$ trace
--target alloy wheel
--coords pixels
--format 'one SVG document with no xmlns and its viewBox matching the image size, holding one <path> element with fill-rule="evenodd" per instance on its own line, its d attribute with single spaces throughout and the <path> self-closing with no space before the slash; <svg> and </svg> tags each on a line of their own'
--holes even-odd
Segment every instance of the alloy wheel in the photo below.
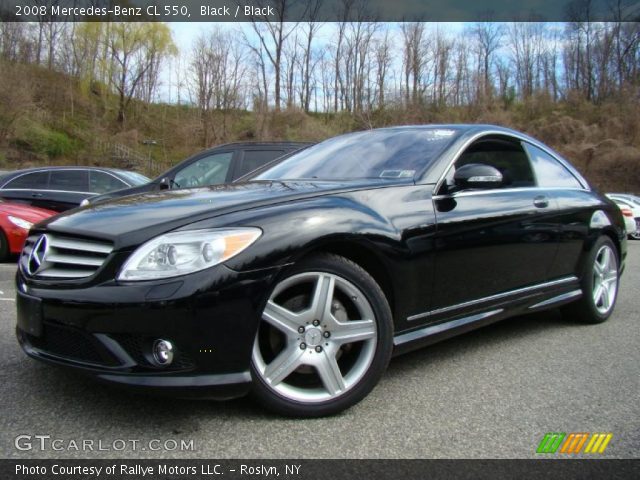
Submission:
<svg viewBox="0 0 640 480">
<path fill-rule="evenodd" d="M 378 333 L 373 309 L 366 297 L 354 284 L 340 276 L 324 272 L 306 272 L 289 277 L 278 284 L 272 293 L 264 309 L 258 333 L 253 346 L 252 359 L 257 372 L 261 379 L 269 388 L 287 399 L 310 404 L 331 400 L 342 395 L 356 385 L 366 373 L 374 358 Z"/>
<path fill-rule="evenodd" d="M 616 254 L 609 245 L 603 245 L 596 254 L 593 269 L 593 288 L 592 293 L 594 304 L 600 314 L 607 314 L 612 308 L 614 304 L 616 296 L 618 283 L 618 270 Z"/>
</svg>

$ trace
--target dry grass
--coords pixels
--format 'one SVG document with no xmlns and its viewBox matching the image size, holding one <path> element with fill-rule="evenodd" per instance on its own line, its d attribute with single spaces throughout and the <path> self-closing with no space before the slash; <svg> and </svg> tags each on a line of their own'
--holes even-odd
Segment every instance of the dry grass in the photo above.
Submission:
<svg viewBox="0 0 640 480">
<path fill-rule="evenodd" d="M 124 126 L 117 124 L 115 100 L 104 88 L 92 88 L 78 83 L 61 74 L 29 66 L 1 64 L 0 69 L 0 155 L 6 169 L 46 163 L 57 164 L 109 164 L 109 157 L 101 158 L 100 144 L 120 143 L 154 159 L 156 166 L 167 167 L 202 149 L 216 144 L 242 140 L 272 140 L 317 141 L 345 132 L 394 125 L 436 123 L 490 123 L 518 129 L 538 138 L 566 156 L 598 188 L 608 191 L 640 191 L 640 110 L 632 92 L 600 105 L 589 103 L 574 95 L 557 104 L 544 95 L 504 108 L 501 102 L 466 107 L 410 106 L 390 105 L 382 110 L 356 114 L 307 114 L 297 109 L 275 112 L 228 111 L 211 113 L 208 145 L 203 144 L 202 122 L 198 110 L 187 106 L 133 103 Z M 142 143 L 146 140 L 156 140 L 158 146 L 149 148 Z"/>
</svg>

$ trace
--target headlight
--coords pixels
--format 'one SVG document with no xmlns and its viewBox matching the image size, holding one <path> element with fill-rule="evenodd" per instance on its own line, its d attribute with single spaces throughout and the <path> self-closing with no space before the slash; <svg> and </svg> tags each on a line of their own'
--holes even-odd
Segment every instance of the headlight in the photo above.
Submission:
<svg viewBox="0 0 640 480">
<path fill-rule="evenodd" d="M 34 225 L 30 222 L 21 218 L 8 215 L 8 220 L 16 226 L 23 229 L 28 230 Z"/>
<path fill-rule="evenodd" d="M 158 237 L 147 242 L 138 248 L 129 258 L 120 271 L 117 279 L 130 281 L 155 279 L 172 277 L 196 272 L 223 262 L 240 253 L 257 240 L 262 233 L 259 228 L 240 228 L 224 230 L 216 229 L 172 232 Z"/>
<path fill-rule="evenodd" d="M 85 198 L 81 201 L 80 206 L 82 207 L 86 206 L 90 204 L 89 200 Z"/>
</svg>

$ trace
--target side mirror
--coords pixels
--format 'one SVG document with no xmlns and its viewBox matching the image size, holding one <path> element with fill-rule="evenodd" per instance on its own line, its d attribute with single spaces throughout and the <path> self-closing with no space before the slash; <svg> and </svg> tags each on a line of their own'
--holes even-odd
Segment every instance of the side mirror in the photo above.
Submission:
<svg viewBox="0 0 640 480">
<path fill-rule="evenodd" d="M 165 177 L 161 179 L 159 183 L 159 189 L 162 190 L 166 190 L 171 188 L 171 179 L 167 177 Z"/>
<path fill-rule="evenodd" d="M 457 187 L 461 189 L 484 189 L 499 188 L 503 182 L 503 177 L 500 171 L 494 167 L 483 164 L 467 164 L 456 170 L 454 176 L 454 182 Z"/>
</svg>

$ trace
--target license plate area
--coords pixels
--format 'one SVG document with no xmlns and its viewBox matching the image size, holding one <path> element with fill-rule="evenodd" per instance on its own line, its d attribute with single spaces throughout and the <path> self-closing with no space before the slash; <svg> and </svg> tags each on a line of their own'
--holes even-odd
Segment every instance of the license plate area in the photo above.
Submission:
<svg viewBox="0 0 640 480">
<path fill-rule="evenodd" d="M 17 324 L 19 328 L 30 335 L 38 337 L 42 336 L 43 331 L 42 308 L 42 303 L 41 299 L 18 292 L 16 300 L 17 310 Z"/>
</svg>

